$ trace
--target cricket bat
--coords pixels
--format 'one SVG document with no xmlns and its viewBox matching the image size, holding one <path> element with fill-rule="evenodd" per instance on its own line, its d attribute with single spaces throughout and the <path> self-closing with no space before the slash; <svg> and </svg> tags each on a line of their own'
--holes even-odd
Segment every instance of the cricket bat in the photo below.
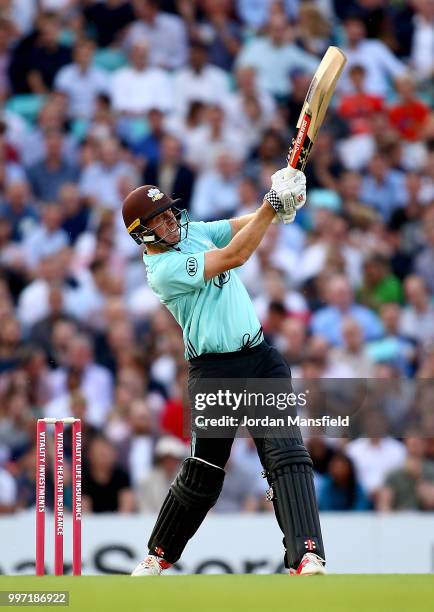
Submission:
<svg viewBox="0 0 434 612">
<path fill-rule="evenodd" d="M 312 147 L 324 118 L 338 80 L 346 62 L 346 57 L 338 47 L 330 46 L 327 50 L 310 84 L 297 124 L 297 132 L 291 143 L 287 158 L 288 166 L 296 170 L 304 171 L 305 166 Z"/>
</svg>

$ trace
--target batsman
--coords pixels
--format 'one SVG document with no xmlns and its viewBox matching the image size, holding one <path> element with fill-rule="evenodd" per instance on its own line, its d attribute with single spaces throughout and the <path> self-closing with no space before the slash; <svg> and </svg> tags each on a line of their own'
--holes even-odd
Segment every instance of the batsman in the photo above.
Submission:
<svg viewBox="0 0 434 612">
<path fill-rule="evenodd" d="M 123 202 L 123 219 L 129 233 L 136 242 L 145 247 L 144 258 L 149 285 L 172 314 L 183 330 L 186 358 L 189 362 L 188 386 L 190 397 L 196 381 L 203 379 L 224 379 L 236 376 L 246 379 L 286 379 L 290 385 L 290 370 L 279 352 L 264 340 L 262 329 L 248 294 L 235 270 L 246 262 L 255 250 L 272 222 L 291 223 L 306 200 L 306 179 L 302 171 L 285 168 L 272 175 L 272 187 L 255 213 L 236 218 L 205 223 L 189 221 L 188 212 L 180 207 L 180 200 L 173 199 L 152 185 L 141 186 L 130 193 Z M 312 461 L 303 443 L 301 432 L 295 426 L 288 437 L 273 436 L 272 430 L 264 436 L 254 438 L 258 454 L 271 490 L 275 515 L 283 535 L 285 562 L 290 574 L 307 575 L 324 574 L 325 558 L 313 481 Z M 184 461 L 163 503 L 148 543 L 148 552 L 144 559 L 133 571 L 132 576 L 159 575 L 180 559 L 184 549 L 216 502 L 221 492 L 234 435 L 223 438 L 200 437 L 192 425 L 191 456 Z"/>
</svg>

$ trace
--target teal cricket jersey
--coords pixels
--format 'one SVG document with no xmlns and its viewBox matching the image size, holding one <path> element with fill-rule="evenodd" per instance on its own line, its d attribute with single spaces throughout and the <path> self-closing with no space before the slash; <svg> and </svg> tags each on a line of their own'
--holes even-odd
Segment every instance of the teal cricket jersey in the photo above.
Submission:
<svg viewBox="0 0 434 612">
<path fill-rule="evenodd" d="M 171 312 L 182 329 L 185 346 L 185 357 L 189 359 L 207 353 L 231 352 L 258 345 L 263 339 L 262 330 L 249 296 L 243 284 L 234 270 L 223 273 L 207 281 L 204 280 L 204 253 L 216 247 L 221 248 L 228 244 L 232 236 L 232 229 L 228 220 L 209 222 L 189 222 L 188 237 L 177 245 L 180 251 L 171 249 L 165 253 L 143 256 L 149 284 L 160 300 Z"/>
</svg>

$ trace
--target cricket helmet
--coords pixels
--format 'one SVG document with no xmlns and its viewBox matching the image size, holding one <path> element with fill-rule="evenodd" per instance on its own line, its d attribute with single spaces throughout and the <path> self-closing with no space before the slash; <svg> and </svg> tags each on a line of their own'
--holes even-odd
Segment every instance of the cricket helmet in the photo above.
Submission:
<svg viewBox="0 0 434 612">
<path fill-rule="evenodd" d="M 154 185 L 144 185 L 130 192 L 123 202 L 122 211 L 123 219 L 128 232 L 138 245 L 155 244 L 164 244 L 168 246 L 174 246 L 174 242 L 166 242 L 166 235 L 160 236 L 158 230 L 160 224 L 152 228 L 148 226 L 148 221 L 167 210 L 171 209 L 175 217 L 179 230 L 179 242 L 187 237 L 189 218 L 188 213 L 185 209 L 181 209 L 176 206 L 181 200 L 171 198 Z M 160 225 L 164 227 L 164 220 Z"/>
</svg>

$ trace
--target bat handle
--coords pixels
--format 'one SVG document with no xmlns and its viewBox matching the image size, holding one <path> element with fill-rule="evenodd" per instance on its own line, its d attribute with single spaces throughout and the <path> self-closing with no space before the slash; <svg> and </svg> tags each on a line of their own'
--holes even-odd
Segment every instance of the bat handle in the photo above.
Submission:
<svg viewBox="0 0 434 612">
<path fill-rule="evenodd" d="M 288 163 L 288 175 L 291 176 L 295 176 L 297 169 L 293 167 Z"/>
</svg>

